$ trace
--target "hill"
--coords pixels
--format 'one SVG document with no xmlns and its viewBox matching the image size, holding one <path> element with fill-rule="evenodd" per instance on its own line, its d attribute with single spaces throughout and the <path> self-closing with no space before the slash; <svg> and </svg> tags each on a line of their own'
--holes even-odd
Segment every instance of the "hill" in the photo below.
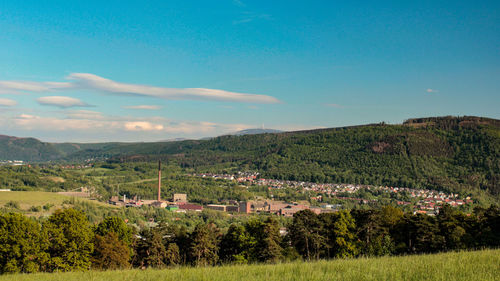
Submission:
<svg viewBox="0 0 500 281">
<path fill-rule="evenodd" d="M 145 161 L 154 161 L 161 159 L 173 162 L 188 170 L 212 172 L 235 172 L 241 170 L 252 170 L 259 171 L 263 177 L 291 180 L 318 182 L 331 182 L 430 188 L 455 192 L 486 191 L 495 196 L 500 195 L 500 120 L 477 117 L 463 116 L 465 117 L 437 117 L 410 119 L 399 125 L 376 124 L 348 127 L 291 132 L 258 134 L 237 136 L 229 135 L 206 140 L 189 140 L 174 142 L 142 143 L 74 144 L 51 144 L 36 142 L 30 139 L 33 144 L 19 145 L 25 153 L 11 156 L 22 160 L 27 159 L 79 161 L 87 159 L 107 159 L 112 162 Z M 5 158 L 6 149 L 4 145 L 0 149 L 0 158 Z"/>
<path fill-rule="evenodd" d="M 108 281 L 121 280 L 207 280 L 207 276 L 213 281 L 232 280 L 301 280 L 407 280 L 496 280 L 500 261 L 500 250 L 485 250 L 473 252 L 462 252 L 428 255 L 339 260 L 311 262 L 299 262 L 271 265 L 247 265 L 212 267 L 202 267 L 194 268 L 184 267 L 160 270 L 130 270 L 98 272 L 98 271 L 63 273 L 22 274 L 4 275 L 0 276 L 0 280 L 41 280 L 104 280 Z"/>
</svg>

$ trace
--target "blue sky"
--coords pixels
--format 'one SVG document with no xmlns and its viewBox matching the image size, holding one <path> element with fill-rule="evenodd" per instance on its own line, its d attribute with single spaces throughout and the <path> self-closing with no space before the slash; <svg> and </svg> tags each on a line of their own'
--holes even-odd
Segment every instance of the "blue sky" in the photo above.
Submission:
<svg viewBox="0 0 500 281">
<path fill-rule="evenodd" d="M 84 142 L 107 141 L 153 141 L 180 137 L 193 138 L 218 135 L 248 128 L 261 127 L 289 130 L 343 126 L 378 122 L 399 123 L 411 117 L 454 115 L 475 115 L 500 119 L 500 1 L 216 1 L 0 1 L 0 134 L 36 137 L 46 141 L 73 141 Z"/>
</svg>

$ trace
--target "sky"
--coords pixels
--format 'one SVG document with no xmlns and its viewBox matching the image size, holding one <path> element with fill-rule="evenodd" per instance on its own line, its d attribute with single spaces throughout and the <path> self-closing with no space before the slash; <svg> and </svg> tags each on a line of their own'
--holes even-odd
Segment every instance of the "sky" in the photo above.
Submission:
<svg viewBox="0 0 500 281">
<path fill-rule="evenodd" d="M 200 138 L 220 135 L 250 128 L 296 130 L 378 123 L 400 123 L 409 118 L 451 115 L 455 116 L 472 115 L 500 119 L 500 1 L 260 1 L 238 0 L 203 1 L 60 1 L 0 0 L 0 134 L 35 138 L 52 142 L 155 141 L 179 138 Z"/>
</svg>

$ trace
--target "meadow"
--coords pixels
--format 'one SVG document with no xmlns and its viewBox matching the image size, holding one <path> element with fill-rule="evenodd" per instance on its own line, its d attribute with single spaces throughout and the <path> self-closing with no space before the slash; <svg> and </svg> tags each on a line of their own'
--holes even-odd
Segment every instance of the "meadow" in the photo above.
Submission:
<svg viewBox="0 0 500 281">
<path fill-rule="evenodd" d="M 21 280 L 37 280 L 41 281 L 50 280 L 104 280 L 108 281 L 119 280 L 170 280 L 174 281 L 191 280 L 235 281 L 252 280 L 390 280 L 499 280 L 500 268 L 500 250 L 484 250 L 480 251 L 443 253 L 439 254 L 373 258 L 364 258 L 309 262 L 295 262 L 272 265 L 240 265 L 213 267 L 182 267 L 159 270 L 148 269 L 144 270 L 98 271 L 59 273 L 24 274 L 6 275 L 0 276 L 0 281 Z"/>
<path fill-rule="evenodd" d="M 19 209 L 6 209 L 6 211 L 22 212 L 28 215 L 38 217 L 38 216 L 49 215 L 56 209 L 70 206 L 72 202 L 85 202 L 92 205 L 112 209 L 117 208 L 115 207 L 98 201 L 85 198 L 77 198 L 53 192 L 31 191 L 7 191 L 5 192 L 0 192 L 0 207 L 5 207 L 11 202 L 17 203 Z M 45 206 L 49 207 L 46 209 L 42 208 Z"/>
</svg>

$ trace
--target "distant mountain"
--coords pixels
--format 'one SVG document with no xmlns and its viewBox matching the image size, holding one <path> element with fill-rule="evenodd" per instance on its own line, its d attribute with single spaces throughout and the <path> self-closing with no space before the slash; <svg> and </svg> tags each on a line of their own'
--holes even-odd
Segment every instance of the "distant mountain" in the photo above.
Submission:
<svg viewBox="0 0 500 281">
<path fill-rule="evenodd" d="M 247 129 L 235 132 L 236 133 L 229 134 L 232 135 L 240 136 L 245 135 L 253 135 L 257 134 L 274 133 L 281 133 L 285 131 L 283 131 L 272 129 L 267 129 L 255 128 L 253 129 Z"/>
<path fill-rule="evenodd" d="M 0 135 L 0 160 L 12 160 L 35 161 L 46 161 L 61 158 L 62 154 L 54 145 L 47 143 L 42 142 L 34 138 L 22 138 L 3 135 Z"/>
<path fill-rule="evenodd" d="M 472 116 L 456 117 L 412 118 L 400 125 L 375 124 L 336 128 L 289 132 L 255 129 L 241 131 L 236 135 L 228 135 L 202 140 L 190 140 L 148 143 L 114 143 L 80 144 L 69 143 L 59 144 L 44 143 L 32 138 L 0 137 L 0 160 L 51 161 L 80 161 L 88 159 L 106 160 L 119 162 L 167 160 L 186 168 L 202 171 L 225 171 L 241 169 L 259 171 L 263 177 L 302 181 L 352 183 L 437 189 L 458 192 L 474 190 L 500 196 L 500 120 Z"/>
</svg>

